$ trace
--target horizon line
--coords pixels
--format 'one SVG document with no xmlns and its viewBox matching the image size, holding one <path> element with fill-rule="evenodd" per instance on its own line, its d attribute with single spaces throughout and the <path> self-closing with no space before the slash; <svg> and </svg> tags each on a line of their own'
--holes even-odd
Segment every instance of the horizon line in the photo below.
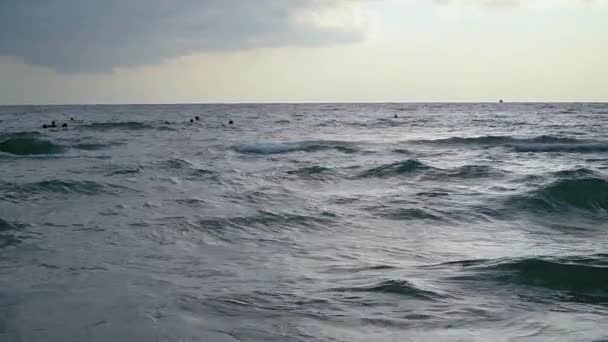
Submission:
<svg viewBox="0 0 608 342">
<path fill-rule="evenodd" d="M 17 104 L 0 104 L 0 107 L 38 106 L 132 106 L 160 106 L 165 105 L 169 106 L 174 105 L 263 105 L 296 104 L 500 104 L 550 104 L 608 104 L 608 100 L 596 101 L 561 101 L 557 100 L 541 101 L 506 101 L 500 102 L 499 100 L 493 101 L 447 101 L 441 100 L 439 101 L 219 101 L 197 102 L 192 102 L 138 103 L 123 103 L 119 102 L 113 103 L 43 103 L 35 104 L 31 103 Z"/>
</svg>

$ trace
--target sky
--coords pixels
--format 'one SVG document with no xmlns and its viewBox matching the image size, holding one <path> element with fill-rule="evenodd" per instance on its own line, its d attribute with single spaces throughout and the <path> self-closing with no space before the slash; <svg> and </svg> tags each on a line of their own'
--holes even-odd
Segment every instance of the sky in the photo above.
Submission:
<svg viewBox="0 0 608 342">
<path fill-rule="evenodd" d="M 54 104 L 240 102 L 497 101 L 608 101 L 608 0 L 128 0 L 0 0 L 0 104 Z"/>
</svg>

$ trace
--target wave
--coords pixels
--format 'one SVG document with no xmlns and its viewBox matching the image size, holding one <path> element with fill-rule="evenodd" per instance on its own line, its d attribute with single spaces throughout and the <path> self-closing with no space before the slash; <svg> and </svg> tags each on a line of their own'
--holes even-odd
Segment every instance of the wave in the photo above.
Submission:
<svg viewBox="0 0 608 342">
<path fill-rule="evenodd" d="M 164 124 L 160 126 L 159 125 L 158 130 L 163 131 L 167 131 L 169 132 L 175 131 L 179 130 L 173 127 L 169 126 L 169 124 Z"/>
<path fill-rule="evenodd" d="M 182 159 L 177 158 L 173 158 L 163 162 L 164 167 L 170 169 L 183 169 L 192 168 L 194 164 L 189 161 Z"/>
<path fill-rule="evenodd" d="M 444 139 L 430 140 L 417 140 L 413 143 L 445 145 L 476 145 L 484 147 L 503 147 L 510 148 L 517 152 L 561 152 L 582 153 L 603 152 L 608 151 L 608 142 L 600 141 L 543 135 L 531 138 L 517 138 L 509 136 L 490 136 L 468 137 L 453 137 Z"/>
<path fill-rule="evenodd" d="M 379 128 L 396 127 L 401 126 L 406 124 L 407 122 L 400 120 L 396 118 L 382 118 L 378 119 L 370 125 L 367 126 L 370 128 Z"/>
<path fill-rule="evenodd" d="M 6 221 L 0 218 L 0 232 L 8 231 L 13 230 L 16 228 L 13 225 Z"/>
<path fill-rule="evenodd" d="M 46 140 L 35 138 L 35 135 L 25 134 L 14 134 L 13 136 L 1 142 L 0 143 L 0 152 L 3 152 L 15 155 L 41 155 L 62 153 L 66 148 Z"/>
<path fill-rule="evenodd" d="M 450 169 L 442 169 L 430 166 L 415 159 L 409 159 L 404 161 L 382 165 L 365 171 L 358 176 L 363 178 L 370 177 L 390 177 L 415 173 L 423 171 L 428 173 L 424 176 L 437 180 L 456 178 L 469 179 L 479 178 L 500 177 L 504 175 L 504 171 L 485 165 L 466 165 Z"/>
<path fill-rule="evenodd" d="M 0 248 L 4 248 L 17 245 L 21 243 L 22 239 L 18 237 L 11 234 L 6 234 L 0 233 Z"/>
<path fill-rule="evenodd" d="M 197 198 L 186 198 L 182 199 L 178 199 L 174 201 L 179 204 L 197 208 L 200 207 L 207 205 L 207 203 L 205 200 Z"/>
<path fill-rule="evenodd" d="M 608 209 L 608 181 L 604 178 L 588 176 L 580 178 L 568 178 L 560 179 L 531 192 L 523 197 L 519 196 L 513 199 L 523 205 L 529 210 L 561 211 L 565 208 L 573 208 L 598 213 L 605 213 Z"/>
<path fill-rule="evenodd" d="M 581 142 L 580 140 L 571 138 L 559 137 L 545 135 L 532 138 L 516 138 L 509 136 L 489 136 L 467 137 L 452 137 L 443 139 L 429 140 L 417 140 L 416 143 L 439 144 L 464 144 L 487 145 L 500 145 L 519 142 L 544 143 L 544 144 L 557 143 L 562 143 L 564 144 Z"/>
<path fill-rule="evenodd" d="M 325 272 L 334 274 L 337 273 L 351 273 L 375 271 L 380 271 L 395 270 L 399 268 L 391 265 L 383 264 L 371 265 L 359 266 L 331 266 L 327 268 Z"/>
<path fill-rule="evenodd" d="M 426 210 L 419 208 L 391 208 L 383 206 L 368 208 L 377 215 L 386 219 L 402 221 L 407 220 L 422 220 L 441 221 L 442 218 Z"/>
<path fill-rule="evenodd" d="M 408 160 L 399 162 L 382 165 L 371 169 L 367 170 L 360 174 L 359 178 L 370 178 L 374 177 L 381 178 L 391 177 L 423 171 L 432 169 L 433 168 L 415 159 L 408 159 Z"/>
<path fill-rule="evenodd" d="M 111 143 L 107 144 L 99 143 L 79 143 L 72 145 L 61 145 L 45 139 L 40 138 L 43 134 L 36 132 L 20 132 L 16 133 L 11 133 L 0 138 L 0 152 L 16 155 L 37 155 L 60 154 L 71 148 L 74 149 L 91 151 L 103 149 L 113 145 L 117 145 L 117 143 Z"/>
<path fill-rule="evenodd" d="M 8 133 L 0 135 L 0 139 L 16 138 L 25 137 L 35 137 L 42 136 L 43 134 L 39 132 L 35 131 L 21 131 L 23 132 L 18 132 Z"/>
<path fill-rule="evenodd" d="M 328 168 L 320 166 L 309 166 L 311 167 L 306 167 L 294 170 L 293 170 L 286 172 L 290 175 L 294 175 L 299 176 L 305 178 L 310 177 L 314 178 L 330 174 L 332 173 L 332 170 Z"/>
<path fill-rule="evenodd" d="M 191 178 L 198 178 L 211 176 L 216 174 L 216 172 L 209 170 L 203 169 L 198 167 L 193 163 L 187 160 L 183 159 L 176 158 L 172 158 L 161 163 L 161 166 L 169 170 L 174 170 L 179 172 L 180 174 L 185 175 Z"/>
<path fill-rule="evenodd" d="M 327 225 L 331 220 L 325 215 L 312 216 L 288 213 L 274 213 L 266 211 L 260 211 L 252 215 L 222 218 L 211 218 L 198 221 L 196 226 L 217 238 L 224 240 L 230 240 L 226 235 L 236 230 L 239 238 L 242 238 L 248 235 L 246 232 L 253 235 L 264 234 L 269 231 L 276 232 L 297 228 L 306 229 Z"/>
<path fill-rule="evenodd" d="M 116 143 L 110 144 L 90 143 L 82 143 L 71 146 L 71 147 L 75 149 L 81 150 L 92 151 L 101 150 L 106 148 L 112 145 L 116 145 Z"/>
<path fill-rule="evenodd" d="M 434 300 L 443 297 L 437 293 L 430 291 L 421 289 L 409 282 L 404 280 L 387 280 L 379 283 L 365 286 L 332 288 L 331 291 L 342 292 L 369 292 L 394 294 L 426 300 Z"/>
<path fill-rule="evenodd" d="M 3 248 L 16 245 L 22 242 L 22 236 L 17 235 L 17 232 L 23 229 L 26 225 L 8 222 L 0 218 L 0 248 Z"/>
<path fill-rule="evenodd" d="M 504 175 L 504 172 L 495 168 L 489 166 L 483 165 L 465 165 L 452 169 L 443 171 L 439 174 L 444 177 L 465 178 L 463 179 L 477 178 L 500 177 Z"/>
<path fill-rule="evenodd" d="M 319 123 L 315 126 L 320 127 L 334 127 L 340 124 L 340 121 L 334 119 L 330 119 Z"/>
<path fill-rule="evenodd" d="M 86 129 L 102 131 L 109 130 L 116 130 L 120 129 L 125 130 L 133 130 L 154 129 L 150 125 L 139 122 L 102 122 L 98 123 L 93 123 L 81 126 L 79 126 Z"/>
<path fill-rule="evenodd" d="M 592 295 L 596 299 L 600 299 L 608 303 L 608 254 L 595 254 L 587 256 L 547 257 L 543 256 L 520 258 L 509 258 L 493 260 L 467 260 L 451 262 L 430 267 L 451 267 L 456 266 L 461 267 L 463 271 L 471 271 L 452 278 L 459 280 L 492 280 L 517 285 L 540 287 L 560 291 L 568 291 L 574 294 Z"/>
<path fill-rule="evenodd" d="M 114 167 L 106 174 L 111 176 L 114 175 L 131 175 L 140 173 L 143 171 L 143 167 L 139 166 L 140 165 L 136 165 L 134 166 Z"/>
<path fill-rule="evenodd" d="M 431 140 L 417 140 L 413 141 L 414 143 L 429 144 L 448 145 L 459 144 L 464 145 L 468 144 L 477 145 L 498 145 L 508 143 L 513 141 L 513 138 L 506 136 L 481 136 L 477 137 L 453 137 L 441 139 Z"/>
<path fill-rule="evenodd" d="M 71 181 L 52 180 L 22 184 L 12 183 L 0 183 L 0 189 L 4 194 L 4 199 L 21 200 L 29 197 L 50 194 L 72 194 L 87 195 L 110 194 L 115 194 L 117 190 L 127 189 L 116 185 L 102 184 L 92 181 Z"/>
<path fill-rule="evenodd" d="M 555 152 L 578 153 L 608 152 L 608 143 L 599 142 L 595 143 L 591 142 L 587 143 L 578 142 L 580 143 L 568 144 L 545 144 L 547 143 L 539 144 L 520 144 L 512 146 L 515 151 L 520 152 Z"/>
<path fill-rule="evenodd" d="M 253 225 L 271 226 L 279 223 L 282 225 L 307 225 L 313 223 L 326 223 L 327 219 L 319 217 L 284 213 L 279 214 L 265 211 L 260 211 L 256 214 L 251 216 L 233 217 L 219 220 L 231 226 L 246 227 Z M 213 219 L 211 221 L 207 220 L 204 220 L 199 223 L 219 222 Z"/>
<path fill-rule="evenodd" d="M 594 171 L 590 169 L 580 167 L 582 168 L 579 168 L 564 170 L 557 171 L 552 174 L 554 177 L 561 178 L 577 178 L 594 177 L 601 178 L 601 175 Z"/>
<path fill-rule="evenodd" d="M 355 153 L 359 151 L 352 143 L 339 141 L 328 141 L 319 140 L 315 141 L 290 142 L 284 143 L 263 143 L 243 144 L 235 146 L 234 150 L 240 153 L 247 154 L 280 154 L 294 152 L 313 152 L 327 150 L 336 150 L 345 153 Z"/>
</svg>

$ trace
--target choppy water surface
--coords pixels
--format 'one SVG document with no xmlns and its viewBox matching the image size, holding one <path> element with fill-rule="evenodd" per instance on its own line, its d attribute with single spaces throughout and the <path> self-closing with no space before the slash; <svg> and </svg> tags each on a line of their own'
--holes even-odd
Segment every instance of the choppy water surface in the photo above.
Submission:
<svg viewBox="0 0 608 342">
<path fill-rule="evenodd" d="M 423 341 L 608 340 L 608 104 L 285 104 L 277 105 L 74 106 L 68 107 L 0 107 L 0 341 Z M 39 126 L 52 120 L 62 123 L 75 116 L 68 129 L 44 130 Z M 188 123 L 197 114 L 201 122 Z"/>
</svg>

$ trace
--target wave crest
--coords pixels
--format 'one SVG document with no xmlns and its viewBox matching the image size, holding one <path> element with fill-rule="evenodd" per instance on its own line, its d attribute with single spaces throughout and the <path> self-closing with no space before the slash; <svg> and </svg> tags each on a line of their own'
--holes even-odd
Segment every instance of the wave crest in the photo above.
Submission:
<svg viewBox="0 0 608 342">
<path fill-rule="evenodd" d="M 575 143 L 543 143 L 535 144 L 523 143 L 512 146 L 516 152 L 558 152 L 581 153 L 585 153 L 604 152 L 608 151 L 608 143 L 598 142 L 590 142 L 586 143 L 580 142 Z"/>
<path fill-rule="evenodd" d="M 442 172 L 443 175 L 450 177 L 469 179 L 478 178 L 499 177 L 503 176 L 504 172 L 490 166 L 484 165 L 466 165 L 459 167 Z"/>
<path fill-rule="evenodd" d="M 301 178 L 318 179 L 322 179 L 333 174 L 333 170 L 325 167 L 319 166 L 312 166 L 308 167 L 301 168 L 289 171 L 286 173 L 293 176 L 297 176 Z"/>
<path fill-rule="evenodd" d="M 405 280 L 387 280 L 379 283 L 365 286 L 333 288 L 333 291 L 342 292 L 369 292 L 395 294 L 426 300 L 435 300 L 441 297 L 440 295 L 434 292 L 422 289 L 417 287 L 413 284 Z"/>
<path fill-rule="evenodd" d="M 294 152 L 312 152 L 328 150 L 334 150 L 345 153 L 356 153 L 358 150 L 352 143 L 340 141 L 320 141 L 306 141 L 298 142 L 276 143 L 261 143 L 243 144 L 235 146 L 234 150 L 240 153 L 247 154 L 280 154 Z"/>
<path fill-rule="evenodd" d="M 153 127 L 147 124 L 139 122 L 101 122 L 99 123 L 93 123 L 81 126 L 83 128 L 87 129 L 100 131 L 120 129 L 125 130 L 135 130 L 152 129 Z"/>
<path fill-rule="evenodd" d="M 33 196 L 41 196 L 49 194 L 70 194 L 89 195 L 89 196 L 101 194 L 114 194 L 116 190 L 124 190 L 125 188 L 116 185 L 102 184 L 92 181 L 72 181 L 51 180 L 22 184 L 12 183 L 0 183 L 0 189 L 4 194 L 3 198 L 13 200 L 23 200 Z"/>
<path fill-rule="evenodd" d="M 22 239 L 15 233 L 22 227 L 18 225 L 10 223 L 0 218 L 0 248 L 3 248 L 16 245 L 22 242 Z"/>
<path fill-rule="evenodd" d="M 566 291 L 576 294 L 593 295 L 595 299 L 602 298 L 608 300 L 608 259 L 608 254 L 597 254 L 588 256 L 546 257 L 509 258 L 494 260 L 467 260 L 445 263 L 438 266 L 443 267 L 460 266 L 463 270 L 473 272 L 463 276 L 453 277 L 461 280 L 493 280 L 518 285 L 541 287 L 553 290 Z"/>
<path fill-rule="evenodd" d="M 15 135 L 15 136 L 1 142 L 0 143 L 0 152 L 3 152 L 15 155 L 36 155 L 55 154 L 63 152 L 64 148 L 49 141 L 36 138 L 34 136 L 20 135 Z"/>
<path fill-rule="evenodd" d="M 418 172 L 419 171 L 428 170 L 433 168 L 415 159 L 408 159 L 408 160 L 399 162 L 382 165 L 368 170 L 363 172 L 360 176 L 362 178 L 370 178 L 374 177 L 381 178 L 391 177 Z"/>
<path fill-rule="evenodd" d="M 566 207 L 570 207 L 595 212 L 605 212 L 608 208 L 608 181 L 602 178 L 594 177 L 586 177 L 575 179 L 569 178 L 561 179 L 534 191 L 528 195 L 528 200 L 526 204 L 531 204 L 535 207 L 551 210 L 557 210 Z"/>
<path fill-rule="evenodd" d="M 484 147 L 503 147 L 510 148 L 517 152 L 555 152 L 578 153 L 583 153 L 604 152 L 608 151 L 608 142 L 572 138 L 543 135 L 538 137 L 528 138 L 517 138 L 509 136 L 490 136 L 468 137 L 455 137 L 433 140 L 419 140 L 414 143 L 444 145 L 476 145 Z"/>
</svg>

